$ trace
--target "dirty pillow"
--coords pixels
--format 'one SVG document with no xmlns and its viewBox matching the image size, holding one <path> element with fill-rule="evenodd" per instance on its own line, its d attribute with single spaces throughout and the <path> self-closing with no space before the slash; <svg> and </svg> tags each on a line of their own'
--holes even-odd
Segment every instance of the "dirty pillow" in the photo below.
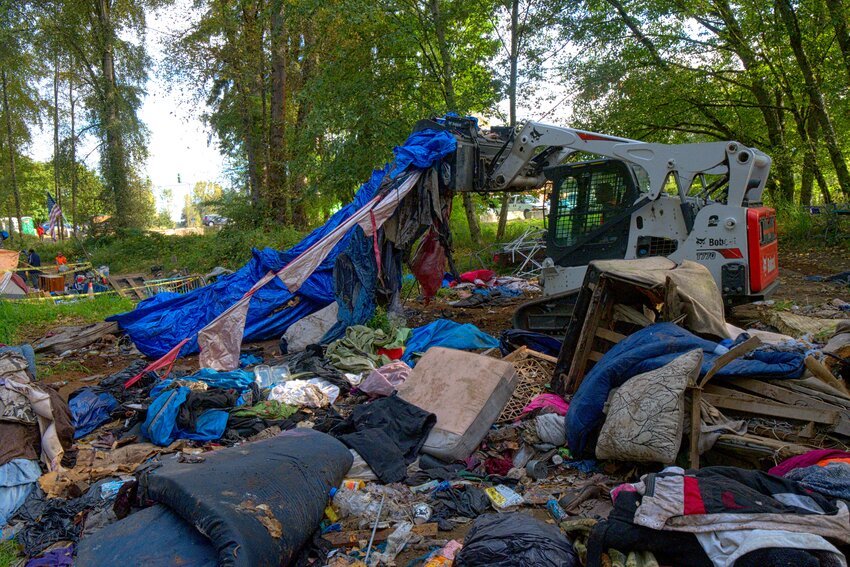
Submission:
<svg viewBox="0 0 850 567">
<path fill-rule="evenodd" d="M 600 459 L 611 459 L 669 464 L 675 461 L 683 435 L 684 407 L 684 394 L 688 383 L 696 379 L 701 368 L 703 355 L 699 348 L 678 357 L 662 367 L 633 377 L 611 394 L 608 413 L 596 444 L 596 457 Z"/>
</svg>

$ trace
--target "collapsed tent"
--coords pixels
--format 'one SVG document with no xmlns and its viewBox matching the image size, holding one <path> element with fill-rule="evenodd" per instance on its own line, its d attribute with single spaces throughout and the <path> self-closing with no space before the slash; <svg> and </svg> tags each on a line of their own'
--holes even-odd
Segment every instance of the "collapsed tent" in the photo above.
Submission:
<svg viewBox="0 0 850 567">
<path fill-rule="evenodd" d="M 423 130 L 412 134 L 402 146 L 395 149 L 396 160 L 392 164 L 374 172 L 369 180 L 361 186 L 352 202 L 333 215 L 324 225 L 314 230 L 297 245 L 284 252 L 271 249 L 253 250 L 253 259 L 235 273 L 221 278 L 215 283 L 182 295 L 162 293 L 140 303 L 133 311 L 111 317 L 109 321 L 117 321 L 144 355 L 156 357 L 172 354 L 188 355 L 200 350 L 199 333 L 207 327 L 219 327 L 211 330 L 218 336 L 229 333 L 239 342 L 277 338 L 293 323 L 340 298 L 334 282 L 334 270 L 337 258 L 347 250 L 356 231 L 361 241 L 379 229 L 381 224 L 403 204 L 403 196 L 415 183 L 405 183 L 454 150 L 456 142 L 452 135 L 445 131 Z M 406 218 L 415 220 L 415 229 L 406 234 L 405 245 L 421 236 L 423 220 L 429 225 L 434 212 L 440 214 L 439 198 L 426 181 L 421 181 L 417 205 L 423 202 L 434 208 L 426 218 L 410 213 Z M 393 228 L 398 235 L 405 226 L 400 218 Z M 245 330 L 237 333 L 241 323 Z M 351 308 L 340 310 L 349 314 Z"/>
</svg>

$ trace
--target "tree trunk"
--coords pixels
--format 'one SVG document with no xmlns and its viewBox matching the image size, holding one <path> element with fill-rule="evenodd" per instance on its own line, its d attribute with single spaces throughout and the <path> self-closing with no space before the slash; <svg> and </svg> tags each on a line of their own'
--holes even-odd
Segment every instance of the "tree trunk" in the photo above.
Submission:
<svg viewBox="0 0 850 567">
<path fill-rule="evenodd" d="M 4 112 L 6 119 L 7 141 L 7 147 L 9 155 L 10 175 L 10 179 L 14 200 L 16 218 L 17 218 L 19 236 L 23 239 L 21 206 L 19 189 L 17 184 L 15 158 L 15 145 L 13 139 L 13 133 L 10 109 L 8 101 L 6 73 L 4 68 L 2 71 L 2 88 Z M 11 219 L 10 217 L 9 230 L 10 238 L 13 233 Z"/>
<path fill-rule="evenodd" d="M 73 94 L 73 81 L 69 77 L 69 96 L 70 118 L 70 168 L 71 178 L 72 218 L 73 232 L 75 239 L 78 235 L 77 200 L 77 187 L 78 181 L 76 159 L 76 146 L 75 121 L 75 102 Z"/>
<path fill-rule="evenodd" d="M 53 159 L 54 179 L 54 194 L 56 197 L 56 201 L 61 212 L 62 208 L 62 198 L 60 186 L 59 157 L 59 117 L 58 113 L 59 77 L 59 64 L 57 55 L 54 62 L 54 73 L 53 84 L 54 98 L 53 119 L 54 155 Z M 64 223 L 62 215 L 60 215 L 59 224 L 59 239 L 64 241 Z"/>
<path fill-rule="evenodd" d="M 125 150 L 118 109 L 117 90 L 114 65 L 114 31 L 111 19 L 111 0 L 98 0 L 98 21 L 102 35 L 103 49 L 101 54 L 103 119 L 106 141 L 103 158 L 106 184 L 112 194 L 115 210 L 114 225 L 119 228 L 129 227 L 134 224 Z"/>
<path fill-rule="evenodd" d="M 516 125 L 516 109 L 518 69 L 519 37 L 518 15 L 519 11 L 519 0 L 511 0 L 511 25 L 510 48 L 509 75 L 509 124 L 513 129 Z M 505 235 L 507 220 L 509 209 L 509 192 L 504 192 L 502 196 L 496 238 L 497 240 L 501 240 Z"/>
<path fill-rule="evenodd" d="M 269 170 L 269 193 L 275 198 L 281 200 L 274 208 L 276 220 L 280 222 L 291 221 L 291 210 L 288 204 L 286 169 L 286 110 L 287 100 L 286 96 L 287 82 L 287 31 L 285 25 L 285 0 L 276 0 L 272 3 L 271 32 L 271 110 L 269 144 L 270 157 Z"/>
<path fill-rule="evenodd" d="M 774 166 L 776 185 L 769 188 L 769 195 L 773 198 L 777 198 L 777 189 L 780 195 L 794 195 L 794 177 L 783 129 L 781 111 L 775 107 L 774 98 L 763 83 L 763 79 L 757 70 L 762 64 L 748 43 L 733 10 L 727 0 L 720 0 L 716 4 L 718 14 L 725 24 L 725 30 L 708 28 L 720 38 L 728 43 L 733 52 L 737 55 L 750 78 L 749 88 L 756 99 L 766 127 Z"/>
<path fill-rule="evenodd" d="M 817 122 L 811 111 L 807 119 L 797 118 L 797 112 L 795 116 L 798 131 L 801 135 L 805 149 L 801 179 L 800 200 L 800 206 L 811 206 L 815 176 L 818 169 L 816 152 Z"/>
<path fill-rule="evenodd" d="M 250 98 L 245 88 L 238 80 L 235 85 L 239 94 L 239 111 L 242 122 L 243 136 L 248 164 L 248 177 L 251 200 L 254 207 L 258 206 L 260 202 L 259 185 L 259 176 L 256 157 L 254 125 L 250 110 Z"/>
<path fill-rule="evenodd" d="M 848 23 L 848 11 L 850 7 L 845 7 L 842 0 L 826 0 L 826 4 L 830 13 L 831 20 L 835 31 L 837 42 L 841 50 L 844 63 L 847 74 L 848 86 L 850 86 L 850 31 Z"/>
<path fill-rule="evenodd" d="M 444 26 L 441 16 L 439 0 L 430 0 L 430 7 L 435 29 L 442 65 L 441 69 L 445 100 L 449 111 L 458 111 L 457 103 L 453 83 L 451 57 L 446 39 Z M 462 200 L 470 232 L 471 241 L 478 246 L 481 242 L 481 233 L 477 215 L 471 194 L 467 191 L 462 193 Z"/>
<path fill-rule="evenodd" d="M 795 105 L 792 112 L 797 128 L 798 134 L 803 142 L 804 154 L 803 168 L 801 182 L 800 205 L 805 206 L 811 205 L 813 194 L 813 186 L 816 179 L 822 193 L 827 186 L 826 181 L 819 166 L 817 156 L 818 134 L 818 121 L 810 105 L 808 116 L 804 116 Z M 830 202 L 829 195 L 827 189 L 825 202 Z"/>
<path fill-rule="evenodd" d="M 295 172 L 291 181 L 292 193 L 292 223 L 298 228 L 307 228 L 308 218 L 305 206 L 306 179 L 303 172 Z M 308 22 L 304 29 L 303 38 L 303 50 L 301 70 L 299 79 L 301 89 L 309 81 L 318 65 L 317 57 L 314 47 L 315 39 L 312 25 Z M 307 127 L 307 122 L 311 108 L 309 101 L 303 99 L 298 106 L 295 127 L 296 132 L 304 132 Z M 311 139 L 309 150 L 314 150 L 316 141 Z"/>
<path fill-rule="evenodd" d="M 806 92 L 811 102 L 813 110 L 823 133 L 824 141 L 833 164 L 840 187 L 846 196 L 850 196 L 850 173 L 838 142 L 836 133 L 831 119 L 828 113 L 819 81 L 804 48 L 802 35 L 796 13 L 788 0 L 776 0 L 776 6 L 788 33 L 788 37 L 791 47 L 804 78 Z"/>
</svg>

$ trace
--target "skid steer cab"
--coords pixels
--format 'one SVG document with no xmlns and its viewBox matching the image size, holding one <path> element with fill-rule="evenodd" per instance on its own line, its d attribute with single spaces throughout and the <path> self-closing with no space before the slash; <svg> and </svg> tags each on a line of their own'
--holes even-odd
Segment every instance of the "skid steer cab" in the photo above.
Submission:
<svg viewBox="0 0 850 567">
<path fill-rule="evenodd" d="M 441 165 L 443 184 L 452 191 L 498 192 L 503 191 L 523 192 L 548 186 L 550 194 L 547 221 L 547 257 L 541 278 L 545 296 L 562 295 L 581 287 L 589 261 L 603 259 L 632 259 L 663 255 L 675 261 L 694 260 L 709 268 L 728 305 L 767 298 L 779 284 L 775 211 L 760 204 L 772 159 L 757 149 L 733 141 L 684 144 L 648 143 L 565 127 L 527 122 L 515 128 L 497 127 L 482 131 L 474 119 L 457 117 L 418 122 L 417 128 L 436 128 L 451 131 L 457 140 L 457 151 Z M 571 163 L 576 154 L 606 158 Z"/>
<path fill-rule="evenodd" d="M 548 267 L 543 270 L 542 281 L 547 296 L 562 293 L 581 287 L 589 261 L 605 259 L 631 259 L 662 256 L 678 261 L 686 259 L 697 261 L 709 268 L 728 305 L 762 299 L 772 293 L 778 284 L 777 245 L 774 210 L 757 204 L 750 206 L 733 206 L 698 195 L 679 195 L 674 185 L 672 194 L 663 191 L 655 200 L 648 199 L 648 180 L 643 171 L 622 161 L 609 159 L 589 161 L 546 168 L 545 175 L 552 183 L 547 232 Z"/>
</svg>

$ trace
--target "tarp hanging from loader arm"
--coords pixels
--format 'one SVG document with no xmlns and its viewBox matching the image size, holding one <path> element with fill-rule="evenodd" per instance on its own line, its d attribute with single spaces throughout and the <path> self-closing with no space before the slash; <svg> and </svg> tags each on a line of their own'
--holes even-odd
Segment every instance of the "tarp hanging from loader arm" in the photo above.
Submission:
<svg viewBox="0 0 850 567">
<path fill-rule="evenodd" d="M 186 294 L 159 294 L 140 303 L 133 311 L 110 317 L 108 321 L 117 321 L 143 354 L 157 358 L 162 357 L 183 340 L 189 339 L 179 353 L 184 356 L 198 351 L 197 333 L 240 299 L 262 278 L 271 271 L 277 272 L 343 223 L 373 198 L 385 176 L 395 177 L 403 171 L 428 168 L 436 161 L 454 152 L 457 143 L 451 133 L 425 130 L 413 133 L 401 147 L 395 148 L 396 161 L 380 170 L 375 170 L 369 180 L 360 187 L 353 201 L 334 214 L 324 225 L 314 230 L 294 247 L 284 252 L 271 249 L 253 250 L 253 259 L 236 272 L 208 285 Z M 243 342 L 277 338 L 293 323 L 334 301 L 333 266 L 338 255 L 347 249 L 351 235 L 349 230 L 294 294 L 277 277 L 252 295 L 246 319 Z"/>
</svg>

